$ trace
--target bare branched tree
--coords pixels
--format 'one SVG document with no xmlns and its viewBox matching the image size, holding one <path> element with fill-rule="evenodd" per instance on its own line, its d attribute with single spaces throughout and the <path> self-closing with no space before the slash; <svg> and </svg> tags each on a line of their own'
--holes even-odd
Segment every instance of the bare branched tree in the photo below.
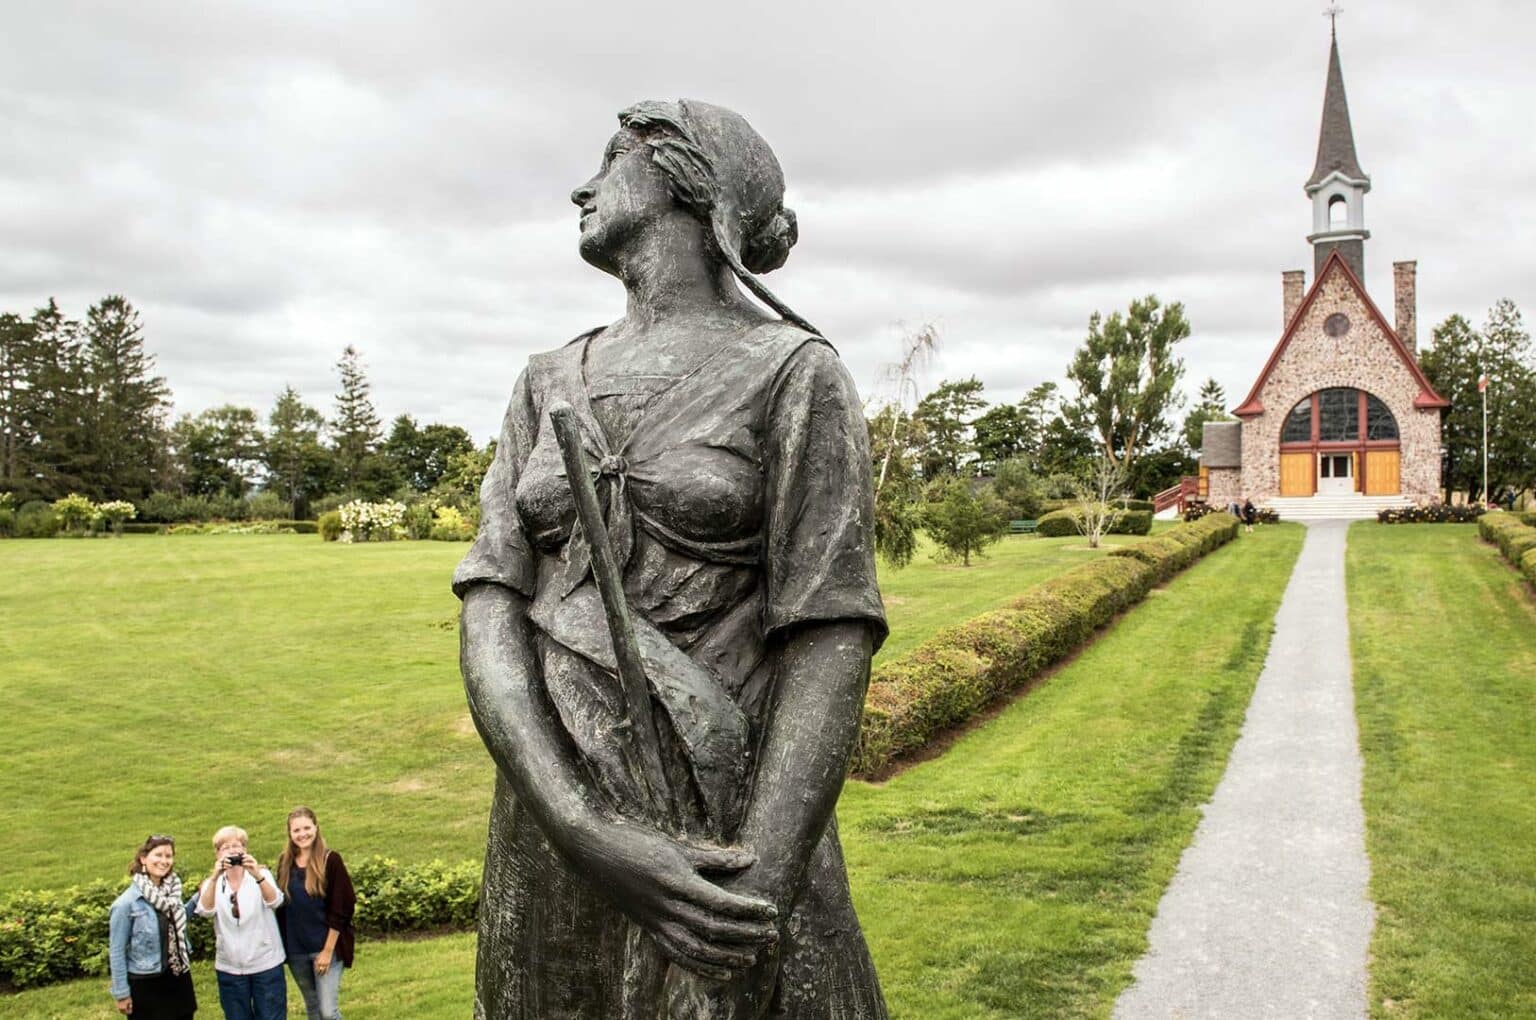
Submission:
<svg viewBox="0 0 1536 1020">
<path fill-rule="evenodd" d="M 1124 513 L 1121 507 L 1117 506 L 1126 477 L 1126 468 L 1101 453 L 1092 463 L 1088 475 L 1078 482 L 1073 518 L 1077 530 L 1087 539 L 1090 548 L 1098 549 L 1104 535 L 1109 533 Z"/>
<path fill-rule="evenodd" d="M 921 375 L 931 361 L 938 344 L 938 334 L 933 324 L 926 324 L 903 339 L 901 360 L 885 366 L 882 374 L 885 381 L 892 387 L 894 412 L 889 415 L 889 435 L 885 437 L 884 449 L 874 486 L 877 498 L 885 483 L 892 456 L 899 444 L 899 432 L 921 397 Z"/>
</svg>

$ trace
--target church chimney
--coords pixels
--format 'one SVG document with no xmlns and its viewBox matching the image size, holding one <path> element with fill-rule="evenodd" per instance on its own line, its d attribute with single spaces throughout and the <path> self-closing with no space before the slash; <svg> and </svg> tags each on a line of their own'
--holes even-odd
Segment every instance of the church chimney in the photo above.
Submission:
<svg viewBox="0 0 1536 1020">
<path fill-rule="evenodd" d="M 1394 282 L 1395 329 L 1399 338 L 1410 352 L 1416 352 L 1416 261 L 1400 261 L 1393 264 Z"/>
<path fill-rule="evenodd" d="M 1283 310 L 1282 330 L 1288 327 L 1298 308 L 1303 298 L 1305 286 L 1305 270 L 1292 270 L 1282 272 Z"/>
</svg>

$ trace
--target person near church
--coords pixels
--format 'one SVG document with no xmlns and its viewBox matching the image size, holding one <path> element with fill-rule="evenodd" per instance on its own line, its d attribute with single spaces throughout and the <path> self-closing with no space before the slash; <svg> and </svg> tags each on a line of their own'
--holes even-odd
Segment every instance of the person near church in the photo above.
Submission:
<svg viewBox="0 0 1536 1020">
<path fill-rule="evenodd" d="M 248 852 L 248 835 L 244 829 L 231 825 L 220 828 L 212 838 L 216 862 L 210 875 L 200 885 L 195 910 L 198 915 L 213 917 L 216 942 L 215 967 L 220 1003 L 226 1020 L 287 1020 L 287 988 L 283 970 L 285 954 L 275 913 L 285 899 L 273 874 Z"/>
<path fill-rule="evenodd" d="M 1257 517 L 1257 509 L 1251 498 L 1246 498 L 1242 507 L 1241 518 L 1244 523 L 1246 532 L 1252 533 L 1254 524 Z"/>
<path fill-rule="evenodd" d="M 287 902 L 278 915 L 283 934 L 288 966 L 304 1000 L 307 1020 L 340 1020 L 339 992 L 343 971 L 353 965 L 355 892 L 342 855 L 326 846 L 313 810 L 300 805 L 287 816 L 287 844 L 279 859 L 277 877 Z"/>
<path fill-rule="evenodd" d="M 185 1020 L 194 1016 L 198 1005 L 190 972 L 191 945 L 187 934 L 187 911 L 192 901 L 182 902 L 182 882 L 174 870 L 175 844 L 169 835 L 150 835 L 136 851 L 128 870 L 132 882 L 112 904 L 109 915 L 109 951 L 110 991 L 119 1012 L 139 1020 Z"/>
</svg>

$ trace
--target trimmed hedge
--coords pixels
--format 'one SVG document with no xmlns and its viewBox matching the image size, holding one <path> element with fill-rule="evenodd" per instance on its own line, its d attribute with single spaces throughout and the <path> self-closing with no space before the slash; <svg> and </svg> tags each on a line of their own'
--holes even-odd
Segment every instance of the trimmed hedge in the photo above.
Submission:
<svg viewBox="0 0 1536 1020">
<path fill-rule="evenodd" d="M 1410 523 L 1473 523 L 1487 511 L 1480 505 L 1452 505 L 1437 503 L 1407 507 L 1385 508 L 1378 512 L 1377 522 L 1387 524 Z"/>
<path fill-rule="evenodd" d="M 19 989 L 108 972 L 108 923 L 111 904 L 127 884 L 100 881 L 55 892 L 17 892 L 0 900 L 0 986 Z M 370 857 L 348 865 L 358 897 L 354 923 L 359 935 L 368 936 L 445 928 L 473 929 L 479 897 L 481 865 L 473 861 L 449 865 L 439 861 L 405 867 L 390 858 Z M 209 918 L 191 917 L 188 921 L 195 959 L 211 958 L 215 942 Z"/>
<path fill-rule="evenodd" d="M 1083 644 L 1094 631 L 1143 598 L 1152 586 L 1237 535 L 1238 525 L 1234 518 L 1221 517 L 1176 527 L 1154 539 L 1115 549 L 1112 555 L 1089 561 L 1030 589 L 1007 605 L 940 632 L 902 657 L 876 668 L 869 687 L 859 741 L 850 768 L 856 775 L 876 775 L 900 757 L 921 749 L 944 731 L 965 722 L 1001 695 L 1024 685 Z"/>
<path fill-rule="evenodd" d="M 1536 527 L 1526 522 L 1527 515 L 1504 512 L 1489 512 L 1478 519 L 1479 533 L 1483 539 L 1496 545 L 1506 560 L 1519 571 L 1528 582 L 1536 587 Z"/>
<path fill-rule="evenodd" d="M 1042 516 L 1037 523 L 1037 533 L 1045 537 L 1063 537 L 1080 534 L 1077 524 L 1080 516 L 1076 505 L 1053 511 Z M 1120 512 L 1107 533 L 1114 534 L 1146 535 L 1151 531 L 1152 512 L 1142 510 L 1125 510 Z"/>
<path fill-rule="evenodd" d="M 1520 514 L 1521 521 L 1529 526 L 1536 527 L 1536 511 L 1527 511 Z"/>
</svg>

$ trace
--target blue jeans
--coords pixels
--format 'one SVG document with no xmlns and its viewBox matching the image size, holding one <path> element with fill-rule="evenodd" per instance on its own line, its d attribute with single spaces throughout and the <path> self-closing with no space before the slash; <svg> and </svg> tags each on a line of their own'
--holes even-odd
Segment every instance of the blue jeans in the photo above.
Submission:
<svg viewBox="0 0 1536 1020">
<path fill-rule="evenodd" d="M 266 971 L 254 974 L 238 975 L 216 971 L 220 1003 L 226 1020 L 286 1020 L 287 1014 L 286 982 L 282 964 Z"/>
<path fill-rule="evenodd" d="M 307 1020 L 342 1020 L 339 1008 L 339 989 L 344 965 L 340 959 L 334 955 L 326 974 L 315 974 L 314 961 L 317 954 L 293 954 L 288 957 L 288 965 L 305 1003 Z"/>
</svg>

